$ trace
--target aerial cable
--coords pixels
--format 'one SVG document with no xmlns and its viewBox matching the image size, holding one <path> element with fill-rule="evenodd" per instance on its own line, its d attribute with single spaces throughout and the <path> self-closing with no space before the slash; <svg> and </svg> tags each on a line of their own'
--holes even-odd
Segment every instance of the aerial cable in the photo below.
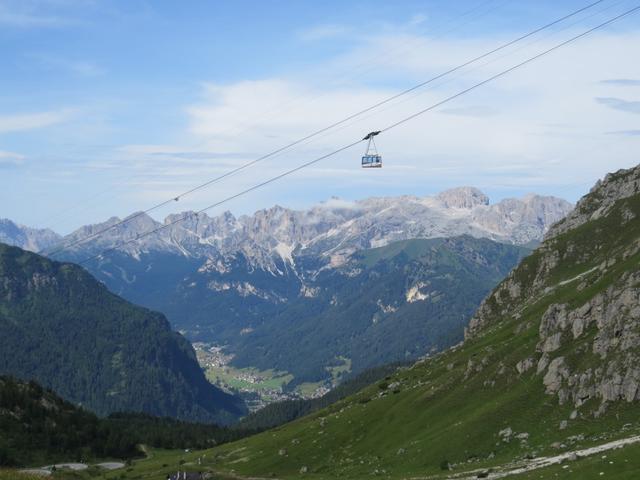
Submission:
<svg viewBox="0 0 640 480">
<path fill-rule="evenodd" d="M 386 127 L 381 129 L 381 133 L 386 132 L 442 105 L 499 78 L 548 54 L 582 38 L 597 30 L 640 10 L 640 5 L 585 31 L 530 58 L 513 66 L 449 97 Z"/>
<path fill-rule="evenodd" d="M 512 51 L 487 61 L 466 71 L 466 74 L 476 71 L 486 66 L 508 57 L 516 53 L 525 49 L 530 46 L 550 38 L 579 24 L 586 20 L 593 18 L 618 6 L 628 1 L 626 0 L 620 0 L 615 3 L 599 10 L 581 19 L 567 25 L 558 31 L 552 32 L 540 38 L 527 43 Z M 354 121 L 337 130 L 347 127 L 352 126 L 361 121 L 375 116 L 390 110 L 401 104 L 412 100 L 425 93 L 425 91 L 418 91 L 407 97 L 403 98 L 403 100 L 390 105 L 382 109 L 365 116 L 363 119 Z M 441 87 L 460 77 L 449 77 L 449 78 L 436 84 L 435 87 Z"/>
<path fill-rule="evenodd" d="M 433 30 L 437 35 L 428 38 L 427 42 L 431 42 L 436 39 L 455 31 L 471 22 L 480 18 L 504 6 L 510 0 L 503 0 L 485 11 L 482 9 L 496 0 L 483 0 L 475 6 L 444 22 L 442 26 L 455 25 L 445 31 Z M 375 64 L 371 65 L 371 60 L 380 59 L 380 53 L 350 69 L 360 70 L 360 72 L 344 74 L 330 83 L 336 85 L 347 80 L 355 79 L 376 68 Z M 304 96 L 301 94 L 283 105 L 273 107 L 262 112 L 253 118 L 263 119 L 271 117 L 275 113 L 289 110 L 288 106 L 292 106 Z M 246 122 L 235 127 L 224 130 L 222 134 L 240 134 L 257 125 Z M 412 42 L 408 41 L 382 52 L 382 59 L 393 58 L 391 54 L 402 50 Z M 87 205 L 77 204 L 57 215 L 53 219 L 69 219 L 69 212 L 81 208 L 86 210 Z M 108 192 L 114 192 L 111 186 L 91 196 L 90 200 L 92 201 Z M 314 96 L 309 101 L 303 102 L 307 105 L 326 95 L 325 91 Z M 48 218 L 49 228 L 53 228 L 52 218 Z M 467 17 L 471 17 L 456 25 L 456 21 Z M 129 177 L 122 177 L 122 180 L 129 179 Z M 382 61 L 377 65 L 386 63 Z M 369 68 L 362 69 L 365 65 Z"/>
<path fill-rule="evenodd" d="M 353 147 L 367 140 L 367 136 L 363 139 L 358 140 L 322 156 L 304 163 L 235 194 L 223 199 L 195 212 L 189 212 L 170 222 L 136 236 L 136 238 L 125 241 L 118 245 L 108 248 L 97 254 L 83 260 L 78 264 L 82 265 L 96 259 L 102 259 L 105 255 L 178 223 L 207 211 L 281 179 Z M 380 130 L 379 133 L 384 133 L 458 98 L 505 75 L 582 38 L 640 10 L 639 5 L 560 43 L 501 72 L 471 86 L 434 104 Z"/>
<path fill-rule="evenodd" d="M 597 0 L 556 20 L 536 29 L 457 66 L 446 71 L 357 112 L 279 148 L 231 170 L 223 174 L 142 211 L 136 213 L 111 225 L 89 235 L 75 240 L 67 244 L 62 245 L 50 252 L 43 251 L 39 252 L 52 257 L 72 247 L 97 237 L 111 230 L 162 207 L 178 201 L 184 197 L 220 181 L 232 175 L 304 142 L 388 103 L 423 87 L 431 83 L 504 49 L 568 19 L 604 2 L 606 0 Z"/>
<path fill-rule="evenodd" d="M 363 142 L 363 140 L 358 140 L 306 163 L 300 165 L 283 173 L 264 181 L 206 207 L 195 212 L 189 212 L 170 222 L 162 225 L 154 229 L 138 235 L 135 239 L 128 240 L 121 244 L 104 250 L 100 253 L 77 263 L 82 265 L 94 259 L 102 258 L 105 255 L 131 243 L 133 243 L 142 238 L 174 225 L 194 216 L 196 216 L 209 210 L 267 185 L 296 172 L 337 154 Z"/>
</svg>

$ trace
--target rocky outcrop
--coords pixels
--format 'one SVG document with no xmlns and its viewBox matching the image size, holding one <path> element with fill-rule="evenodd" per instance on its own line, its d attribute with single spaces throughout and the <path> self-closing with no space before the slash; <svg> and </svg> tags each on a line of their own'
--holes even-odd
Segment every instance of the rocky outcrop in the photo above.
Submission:
<svg viewBox="0 0 640 480">
<path fill-rule="evenodd" d="M 622 170 L 606 175 L 604 179 L 597 182 L 587 195 L 578 202 L 574 211 L 552 227 L 546 237 L 554 237 L 577 227 L 589 221 L 605 216 L 617 201 L 640 193 L 640 165 L 630 169 Z"/>
<path fill-rule="evenodd" d="M 640 167 L 608 175 L 579 202 L 574 212 L 551 228 L 542 245 L 519 265 L 484 301 L 472 319 L 465 333 L 467 340 L 482 335 L 492 326 L 508 322 L 515 323 L 514 334 L 522 335 L 537 326 L 537 340 L 531 351 L 523 351 L 521 358 L 512 365 L 516 375 L 538 375 L 547 394 L 555 396 L 560 404 L 573 404 L 577 410 L 589 401 L 601 405 L 592 413 L 597 416 L 604 413 L 609 402 L 640 400 L 640 262 L 630 260 L 640 255 L 640 230 L 635 219 L 640 213 Z M 535 304 L 545 308 L 532 309 Z M 528 313 L 530 308 L 537 313 Z"/>
<path fill-rule="evenodd" d="M 440 193 L 436 198 L 441 202 L 443 206 L 447 208 L 468 209 L 472 209 L 480 205 L 489 205 L 489 197 L 475 187 L 459 187 L 458 188 L 450 189 Z"/>
<path fill-rule="evenodd" d="M 620 400 L 632 401 L 640 398 L 640 366 L 638 353 L 640 349 L 640 272 L 633 272 L 624 276 L 604 291 L 577 308 L 570 311 L 566 305 L 551 304 L 540 321 L 538 351 L 542 353 L 540 360 L 543 372 L 547 363 L 544 381 L 548 393 L 557 393 L 561 404 L 570 399 L 577 407 L 590 398 L 597 398 L 604 402 Z M 561 356 L 548 360 L 553 352 L 586 336 L 582 350 L 591 352 L 600 359 L 585 367 L 579 368 L 573 367 Z"/>
<path fill-rule="evenodd" d="M 568 216 L 551 227 L 543 242 L 536 250 L 533 255 L 524 261 L 517 270 L 513 271 L 482 304 L 470 322 L 465 337 L 470 338 L 481 332 L 487 324 L 507 315 L 518 316 L 518 312 L 511 311 L 512 305 L 522 305 L 548 294 L 554 290 L 568 284 L 575 284 L 578 291 L 585 286 L 584 282 L 589 276 L 597 278 L 612 268 L 617 260 L 613 255 L 607 256 L 595 239 L 593 243 L 586 247 L 571 241 L 564 245 L 563 235 L 571 232 L 585 223 L 607 217 L 616 202 L 640 193 L 640 167 L 608 175 L 594 187 L 588 195 L 582 198 L 574 210 Z M 567 265 L 585 264 L 597 256 L 602 257 L 602 262 L 591 268 L 586 268 L 575 276 L 566 278 L 556 283 L 549 283 L 553 274 Z M 623 260 L 628 258 L 640 251 L 640 238 L 620 248 L 619 254 Z M 627 207 L 621 206 L 622 212 L 615 213 L 620 217 L 620 229 L 635 219 L 635 213 Z M 578 318 L 572 325 L 577 334 L 585 328 L 586 320 L 582 321 Z M 548 344 L 545 348 L 552 348 L 559 338 L 547 338 Z"/>
</svg>

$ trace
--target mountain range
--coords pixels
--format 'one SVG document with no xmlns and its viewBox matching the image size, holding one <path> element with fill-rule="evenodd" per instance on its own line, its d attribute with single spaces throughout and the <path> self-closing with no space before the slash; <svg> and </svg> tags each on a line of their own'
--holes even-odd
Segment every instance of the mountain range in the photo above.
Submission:
<svg viewBox="0 0 640 480">
<path fill-rule="evenodd" d="M 527 253 L 522 247 L 538 243 L 549 226 L 569 213 L 573 205 L 557 198 L 532 195 L 491 204 L 487 196 L 475 188 L 461 187 L 429 197 L 372 198 L 356 202 L 332 199 L 308 210 L 296 211 L 277 206 L 238 218 L 227 212 L 215 217 L 189 212 L 168 216 L 162 224 L 139 212 L 124 223 L 114 217 L 103 223 L 83 227 L 47 247 L 53 253 L 62 245 L 73 245 L 52 257 L 79 262 L 106 249 L 133 241 L 120 249 L 84 265 L 89 271 L 115 293 L 135 303 L 163 312 L 175 327 L 191 339 L 226 346 L 235 365 L 277 369 L 293 373 L 297 382 L 328 379 L 328 371 L 340 358 L 349 357 L 354 373 L 385 362 L 410 359 L 461 340 L 464 326 L 482 298 Z M 39 237 L 36 230 L 5 227 L 2 235 L 20 246 L 44 245 L 52 239 L 48 230 Z M 143 234 L 182 217 L 187 218 L 149 236 Z M 113 225 L 117 226 L 85 242 L 81 241 Z M 460 237 L 448 242 L 435 239 Z"/>
<path fill-rule="evenodd" d="M 355 251 L 387 245 L 395 241 L 419 238 L 439 238 L 466 235 L 520 245 L 538 242 L 549 227 L 573 209 L 571 204 L 561 199 L 530 194 L 520 199 L 506 199 L 491 205 L 487 196 L 477 189 L 470 187 L 458 187 L 431 197 L 410 196 L 374 198 L 351 202 L 333 198 L 307 210 L 297 211 L 277 206 L 237 218 L 228 211 L 214 218 L 202 213 L 186 212 L 170 215 L 161 223 L 140 212 L 132 214 L 127 221 L 88 241 L 82 240 L 123 220 L 115 216 L 102 223 L 84 226 L 63 237 L 47 229 L 39 230 L 18 225 L 8 220 L 0 220 L 0 241 L 29 250 L 54 251 L 57 247 L 81 242 L 68 248 L 70 252 L 95 253 L 135 239 L 146 232 L 170 223 L 181 217 L 185 219 L 155 234 L 144 237 L 123 247 L 123 251 L 133 256 L 152 251 L 169 252 L 192 257 L 206 257 L 223 261 L 241 252 L 256 267 L 279 273 L 275 264 L 278 259 L 290 264 L 293 256 L 322 256 L 329 265 L 339 264 Z"/>
</svg>

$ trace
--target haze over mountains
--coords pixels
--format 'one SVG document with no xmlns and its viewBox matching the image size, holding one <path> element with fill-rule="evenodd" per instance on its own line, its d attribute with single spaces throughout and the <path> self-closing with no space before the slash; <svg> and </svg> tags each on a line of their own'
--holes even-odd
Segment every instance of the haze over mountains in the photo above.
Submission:
<svg viewBox="0 0 640 480">
<path fill-rule="evenodd" d="M 31 251 L 35 252 L 52 247 L 60 242 L 61 236 L 49 229 L 40 229 L 32 228 L 17 224 L 7 219 L 0 219 L 0 243 L 4 243 L 10 245 L 19 247 Z"/>
</svg>

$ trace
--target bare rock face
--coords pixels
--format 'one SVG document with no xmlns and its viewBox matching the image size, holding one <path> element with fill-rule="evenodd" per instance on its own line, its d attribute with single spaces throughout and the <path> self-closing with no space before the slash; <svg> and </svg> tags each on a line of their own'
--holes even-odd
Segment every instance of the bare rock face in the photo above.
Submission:
<svg viewBox="0 0 640 480">
<path fill-rule="evenodd" d="M 558 357 L 552 360 L 543 379 L 543 382 L 546 388 L 547 393 L 557 393 L 562 386 L 563 381 L 569 376 L 569 370 L 565 362 L 565 357 Z"/>
<path fill-rule="evenodd" d="M 524 373 L 532 368 L 535 364 L 535 362 L 533 358 L 529 357 L 521 361 L 516 364 L 516 369 L 519 374 L 520 374 Z"/>
<path fill-rule="evenodd" d="M 51 232 L 33 231 L 21 226 L 5 227 L 0 221 L 0 241 L 30 249 L 44 249 L 62 243 L 72 247 L 54 258 L 75 259 L 79 256 L 94 255 L 113 246 L 135 258 L 149 252 L 170 253 L 192 258 L 201 258 L 212 264 L 228 263 L 231 258 L 239 254 L 248 260 L 252 266 L 278 275 L 283 271 L 277 264 L 285 263 L 295 269 L 295 258 L 303 255 L 320 257 L 330 266 L 340 265 L 356 251 L 383 246 L 393 242 L 418 238 L 434 238 L 467 235 L 515 244 L 529 244 L 540 240 L 553 223 L 561 219 L 571 211 L 573 205 L 559 198 L 528 195 L 521 199 L 506 199 L 494 204 L 489 204 L 489 198 L 479 190 L 471 187 L 461 187 L 445 191 L 434 197 L 419 197 L 409 196 L 366 199 L 358 202 L 347 202 L 335 198 L 306 210 L 298 211 L 276 206 L 237 218 L 228 211 L 214 217 L 187 211 L 170 215 L 161 223 L 140 211 L 122 220 L 114 216 L 105 222 L 82 227 L 62 239 Z"/>
<path fill-rule="evenodd" d="M 61 241 L 61 236 L 48 229 L 35 229 L 23 226 L 6 219 L 0 219 L 0 243 L 4 243 L 13 246 L 32 251 L 38 251 L 52 247 Z"/>
<path fill-rule="evenodd" d="M 472 209 L 479 205 L 489 205 L 489 198 L 482 192 L 476 188 L 472 187 L 460 187 L 452 189 L 439 193 L 436 198 L 447 208 L 468 209 Z"/>
<path fill-rule="evenodd" d="M 539 340 L 536 349 L 539 353 L 537 373 L 543 375 L 543 380 L 547 393 L 557 395 L 560 403 L 570 400 L 578 407 L 591 398 L 597 398 L 604 402 L 640 400 L 640 271 L 624 275 L 603 292 L 596 295 L 583 305 L 572 309 L 565 304 L 551 304 L 541 318 L 539 329 Z M 570 362 L 564 356 L 552 357 L 554 352 L 578 340 L 585 340 L 584 347 L 579 353 L 591 352 L 601 359 L 597 366 L 579 369 L 572 367 Z M 532 359 L 528 358 L 515 365 L 519 373 L 525 372 Z"/>
</svg>

